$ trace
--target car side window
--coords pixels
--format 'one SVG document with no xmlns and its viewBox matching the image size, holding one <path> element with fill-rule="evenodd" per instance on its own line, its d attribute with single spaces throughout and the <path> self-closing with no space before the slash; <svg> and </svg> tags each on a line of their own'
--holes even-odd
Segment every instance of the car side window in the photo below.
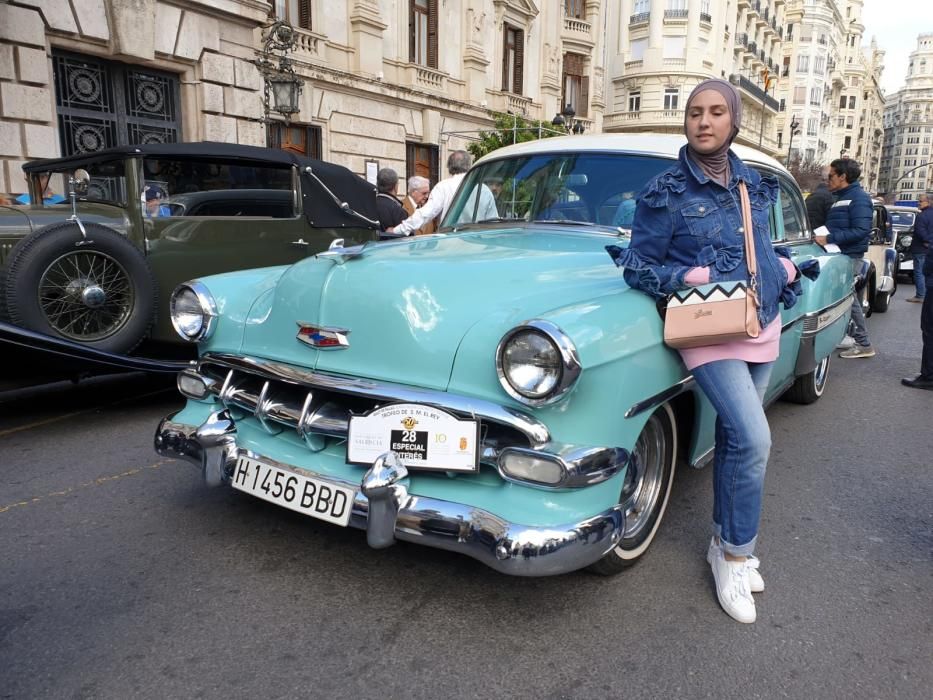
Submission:
<svg viewBox="0 0 933 700">
<path fill-rule="evenodd" d="M 279 167 L 257 166 L 220 160 L 171 158 L 146 158 L 143 163 L 143 190 L 141 194 L 146 217 L 179 217 L 183 216 L 226 217 L 293 218 L 298 215 L 294 202 L 292 167 L 285 165 Z"/>
<path fill-rule="evenodd" d="M 775 228 L 772 238 L 777 241 L 794 242 L 808 240 L 810 236 L 802 197 L 796 185 L 790 182 L 783 176 L 779 176 L 779 198 L 774 208 Z"/>
</svg>

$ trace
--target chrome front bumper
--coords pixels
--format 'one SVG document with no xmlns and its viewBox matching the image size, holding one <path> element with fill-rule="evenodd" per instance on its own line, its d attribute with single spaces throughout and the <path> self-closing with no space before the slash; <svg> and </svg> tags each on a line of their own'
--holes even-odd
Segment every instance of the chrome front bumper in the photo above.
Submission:
<svg viewBox="0 0 933 700">
<path fill-rule="evenodd" d="M 327 483 L 357 489 L 349 525 L 366 531 L 368 544 L 377 548 L 390 546 L 397 539 L 468 555 L 502 573 L 523 576 L 555 575 L 581 569 L 597 561 L 617 544 L 624 532 L 624 515 L 620 508 L 612 508 L 585 520 L 556 527 L 534 527 L 510 522 L 490 512 L 469 505 L 409 494 L 408 471 L 389 453 L 375 462 L 357 485 L 289 465 L 281 466 Z M 200 426 L 174 422 L 171 415 L 160 423 L 155 435 L 155 449 L 160 455 L 184 459 L 200 467 L 205 484 L 211 486 L 228 483 L 238 456 L 245 455 L 273 464 L 277 462 L 237 447 L 236 426 L 226 409 L 214 413 Z"/>
</svg>

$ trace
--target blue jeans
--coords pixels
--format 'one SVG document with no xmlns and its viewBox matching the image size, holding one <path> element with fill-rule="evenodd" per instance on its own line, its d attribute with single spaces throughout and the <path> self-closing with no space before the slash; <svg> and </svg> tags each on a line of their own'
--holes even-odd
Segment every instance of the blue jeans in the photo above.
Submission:
<svg viewBox="0 0 933 700">
<path fill-rule="evenodd" d="M 737 556 L 750 556 L 754 553 L 759 527 L 765 473 L 771 445 L 770 429 L 762 404 L 774 363 L 750 363 L 731 359 L 711 362 L 694 368 L 693 376 L 717 412 L 713 469 L 714 488 L 713 529 L 719 537 L 725 552 Z"/>
<path fill-rule="evenodd" d="M 916 297 L 924 298 L 926 294 L 926 284 L 925 277 L 923 273 L 923 269 L 926 257 L 927 254 L 918 254 L 913 256 L 914 265 L 913 270 L 913 276 L 916 289 Z"/>
<path fill-rule="evenodd" d="M 849 333 L 857 345 L 865 347 L 870 347 L 870 342 L 867 331 L 866 321 L 861 302 L 857 296 L 853 300 L 851 311 L 851 319 L 849 329 Z M 862 265 L 862 257 L 852 257 L 852 270 L 853 277 L 858 275 Z"/>
</svg>

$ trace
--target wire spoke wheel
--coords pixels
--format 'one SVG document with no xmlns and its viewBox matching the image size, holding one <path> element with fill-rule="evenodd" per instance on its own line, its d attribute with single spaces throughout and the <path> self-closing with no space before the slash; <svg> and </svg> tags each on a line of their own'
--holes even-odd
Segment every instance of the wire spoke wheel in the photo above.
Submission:
<svg viewBox="0 0 933 700">
<path fill-rule="evenodd" d="M 103 252 L 94 250 L 78 251 L 65 253 L 51 262 L 41 275 L 38 291 L 39 306 L 49 325 L 64 337 L 79 341 L 95 341 L 109 337 L 118 331 L 127 323 L 135 303 L 134 289 L 127 271 L 117 260 Z"/>
</svg>

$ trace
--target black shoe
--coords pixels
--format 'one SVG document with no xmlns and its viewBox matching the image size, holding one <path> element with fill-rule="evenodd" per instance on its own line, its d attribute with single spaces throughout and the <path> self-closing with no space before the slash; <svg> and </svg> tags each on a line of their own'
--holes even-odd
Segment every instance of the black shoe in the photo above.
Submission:
<svg viewBox="0 0 933 700">
<path fill-rule="evenodd" d="M 919 374 L 916 378 L 903 378 L 901 381 L 902 384 L 909 387 L 922 389 L 933 390 L 933 378 L 926 378 Z"/>
</svg>

